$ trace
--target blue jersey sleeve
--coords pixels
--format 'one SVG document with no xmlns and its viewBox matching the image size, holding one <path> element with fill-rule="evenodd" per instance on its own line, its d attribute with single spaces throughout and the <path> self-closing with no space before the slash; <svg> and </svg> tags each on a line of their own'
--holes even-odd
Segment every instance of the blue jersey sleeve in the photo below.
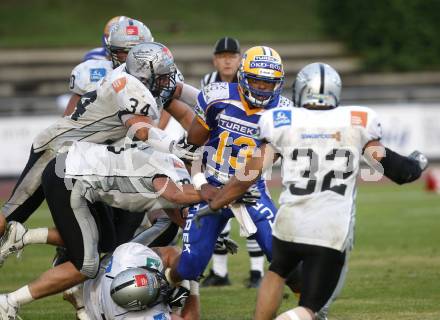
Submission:
<svg viewBox="0 0 440 320">
<path fill-rule="evenodd" d="M 204 87 L 202 91 L 198 94 L 197 104 L 195 108 L 195 112 L 198 120 L 206 129 L 210 130 L 216 127 L 217 123 L 217 115 L 224 107 L 223 101 L 227 100 L 229 97 L 229 88 L 227 83 L 213 83 Z"/>
</svg>

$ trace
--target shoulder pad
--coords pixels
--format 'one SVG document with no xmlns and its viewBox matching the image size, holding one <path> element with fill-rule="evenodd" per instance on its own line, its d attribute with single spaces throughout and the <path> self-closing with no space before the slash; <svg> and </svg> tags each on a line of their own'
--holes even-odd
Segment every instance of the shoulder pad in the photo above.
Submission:
<svg viewBox="0 0 440 320">
<path fill-rule="evenodd" d="M 225 82 L 216 82 L 208 84 L 202 89 L 202 94 L 206 104 L 208 105 L 213 102 L 217 100 L 222 100 L 229 99 L 230 97 L 229 87 L 229 83 Z"/>
<path fill-rule="evenodd" d="M 88 60 L 78 65 L 72 70 L 69 88 L 73 92 L 77 94 L 81 95 L 88 91 L 93 90 L 97 82 L 103 78 L 113 70 L 111 61 L 101 60 Z"/>
</svg>

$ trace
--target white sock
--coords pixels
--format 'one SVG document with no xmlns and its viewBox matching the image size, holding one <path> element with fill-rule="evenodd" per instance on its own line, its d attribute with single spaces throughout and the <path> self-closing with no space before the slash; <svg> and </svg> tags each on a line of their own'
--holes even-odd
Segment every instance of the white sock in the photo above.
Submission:
<svg viewBox="0 0 440 320">
<path fill-rule="evenodd" d="M 212 261 L 212 268 L 215 274 L 221 277 L 225 277 L 227 274 L 228 273 L 227 266 L 228 259 L 227 254 L 221 255 L 217 254 L 213 254 Z"/>
<path fill-rule="evenodd" d="M 19 306 L 32 302 L 34 299 L 31 294 L 28 285 L 27 285 L 9 294 L 8 293 L 8 298 L 9 298 L 11 302 L 16 304 Z"/>
<path fill-rule="evenodd" d="M 264 273 L 264 264 L 265 258 L 264 256 L 260 256 L 258 257 L 250 257 L 250 264 L 251 270 L 259 271 L 263 277 Z"/>
<path fill-rule="evenodd" d="M 295 308 L 287 311 L 281 314 L 277 317 L 276 316 L 275 320 L 313 320 L 312 316 L 305 308 L 301 307 L 297 307 Z"/>
<path fill-rule="evenodd" d="M 23 238 L 23 241 L 25 245 L 32 244 L 45 244 L 47 243 L 48 233 L 48 228 L 36 228 L 34 229 L 29 229 L 26 233 Z"/>
</svg>

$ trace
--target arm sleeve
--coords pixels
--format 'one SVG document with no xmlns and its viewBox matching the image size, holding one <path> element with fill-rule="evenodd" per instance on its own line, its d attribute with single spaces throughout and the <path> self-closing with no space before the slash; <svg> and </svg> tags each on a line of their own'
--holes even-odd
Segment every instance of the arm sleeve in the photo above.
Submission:
<svg viewBox="0 0 440 320">
<path fill-rule="evenodd" d="M 369 142 L 375 140 L 380 140 L 382 137 L 382 126 L 378 114 L 374 110 L 370 109 L 366 109 L 366 111 L 361 111 L 355 112 L 354 117 L 352 112 L 352 118 L 358 116 L 359 116 L 361 120 L 362 132 L 361 138 L 362 140 L 362 145 L 365 146 Z"/>
<path fill-rule="evenodd" d="M 385 148 L 386 152 L 385 156 L 381 159 L 380 163 L 382 166 L 384 171 L 384 175 L 394 182 L 398 184 L 402 184 L 411 182 L 419 178 L 422 172 L 419 163 L 415 160 L 397 153 L 388 148 Z"/>
</svg>

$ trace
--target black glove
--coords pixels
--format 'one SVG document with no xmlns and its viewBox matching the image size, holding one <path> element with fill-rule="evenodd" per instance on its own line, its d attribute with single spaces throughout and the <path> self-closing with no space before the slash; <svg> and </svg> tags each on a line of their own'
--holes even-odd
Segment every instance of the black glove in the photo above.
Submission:
<svg viewBox="0 0 440 320">
<path fill-rule="evenodd" d="M 168 303 L 171 308 L 175 307 L 180 308 L 184 307 L 186 300 L 189 296 L 190 294 L 190 290 L 184 287 L 180 286 L 178 286 L 170 291 L 168 298 Z"/>
<path fill-rule="evenodd" d="M 238 251 L 239 246 L 238 245 L 235 241 L 227 237 L 219 237 L 216 242 L 215 247 L 216 250 L 220 250 L 225 251 L 231 254 L 236 254 Z"/>
<path fill-rule="evenodd" d="M 428 160 L 424 154 L 416 150 L 417 151 L 414 151 L 407 157 L 414 160 L 418 162 L 420 169 L 423 171 L 427 168 L 428 164 Z"/>
<path fill-rule="evenodd" d="M 256 188 L 250 188 L 246 193 L 242 195 L 242 197 L 236 200 L 235 203 L 236 203 L 253 206 L 253 205 L 257 205 L 256 204 L 261 197 L 261 192 Z"/>
</svg>

